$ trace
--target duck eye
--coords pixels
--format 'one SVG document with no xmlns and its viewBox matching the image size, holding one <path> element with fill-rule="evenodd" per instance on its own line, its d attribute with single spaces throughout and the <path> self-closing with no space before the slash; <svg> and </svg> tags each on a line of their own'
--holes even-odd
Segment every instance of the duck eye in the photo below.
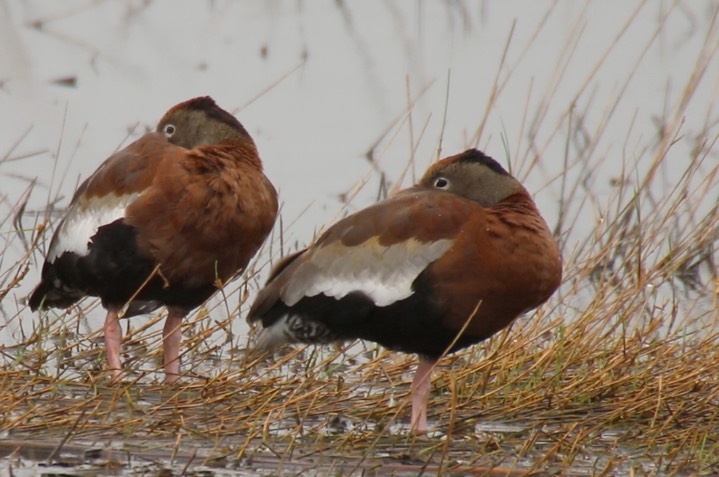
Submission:
<svg viewBox="0 0 719 477">
<path fill-rule="evenodd" d="M 172 124 L 167 124 L 163 129 L 163 133 L 164 133 L 166 137 L 171 138 L 169 137 L 173 136 L 176 131 L 176 127 Z"/>
<path fill-rule="evenodd" d="M 447 178 L 443 177 L 439 177 L 434 180 L 434 187 L 445 190 L 449 188 L 449 181 Z"/>
</svg>

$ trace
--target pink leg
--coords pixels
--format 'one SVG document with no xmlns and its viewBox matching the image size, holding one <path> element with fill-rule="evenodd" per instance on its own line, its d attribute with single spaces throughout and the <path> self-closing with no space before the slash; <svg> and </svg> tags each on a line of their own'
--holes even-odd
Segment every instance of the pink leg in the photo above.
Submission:
<svg viewBox="0 0 719 477">
<path fill-rule="evenodd" d="M 411 420 L 411 429 L 413 434 L 425 434 L 427 431 L 427 405 L 431 388 L 431 377 L 432 371 L 437 361 L 420 355 L 418 366 L 411 387 L 412 415 Z"/>
<path fill-rule="evenodd" d="M 104 337 L 108 367 L 112 374 L 113 380 L 117 380 L 121 377 L 122 369 L 120 359 L 122 336 L 122 330 L 119 321 L 117 308 L 108 307 L 104 327 Z"/>
<path fill-rule="evenodd" d="M 184 317 L 184 313 L 178 310 L 172 308 L 168 308 L 168 316 L 164 325 L 163 336 L 164 365 L 166 377 L 165 382 L 171 383 L 177 381 L 180 375 L 180 362 L 181 324 Z"/>
</svg>

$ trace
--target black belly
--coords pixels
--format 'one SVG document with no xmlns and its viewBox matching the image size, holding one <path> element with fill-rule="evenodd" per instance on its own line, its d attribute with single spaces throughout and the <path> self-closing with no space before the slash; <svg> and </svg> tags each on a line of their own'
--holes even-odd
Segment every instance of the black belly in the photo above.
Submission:
<svg viewBox="0 0 719 477">
<path fill-rule="evenodd" d="M 292 315 L 323 325 L 324 330 L 317 331 L 318 340 L 314 340 L 310 337 L 299 340 L 307 343 L 337 340 L 364 339 L 378 343 L 390 349 L 411 353 L 416 353 L 436 358 L 447 352 L 453 352 L 481 341 L 485 338 L 464 335 L 457 338 L 460 329 L 451 329 L 443 325 L 444 311 L 435 304 L 428 290 L 415 281 L 413 294 L 408 298 L 383 307 L 375 305 L 371 298 L 360 292 L 350 293 L 339 300 L 322 294 L 312 297 L 305 297 L 293 306 L 288 307 L 280 301 L 262 317 L 264 327 L 270 326 L 284 315 Z"/>
<path fill-rule="evenodd" d="M 100 227 L 89 243 L 88 255 L 80 255 L 74 252 L 64 252 L 52 263 L 46 263 L 43 268 L 42 281 L 30 299 L 30 306 L 37 309 L 44 296 L 44 307 L 67 307 L 86 295 L 100 297 L 104 307 L 121 307 L 132 298 L 136 305 L 131 305 L 126 316 L 149 312 L 163 304 L 188 310 L 199 306 L 217 290 L 212 283 L 198 287 L 189 288 L 177 283 L 168 283 L 155 272 L 156 264 L 153 260 L 140 254 L 137 245 L 137 234 L 134 228 L 124 223 L 122 218 L 114 222 Z"/>
</svg>

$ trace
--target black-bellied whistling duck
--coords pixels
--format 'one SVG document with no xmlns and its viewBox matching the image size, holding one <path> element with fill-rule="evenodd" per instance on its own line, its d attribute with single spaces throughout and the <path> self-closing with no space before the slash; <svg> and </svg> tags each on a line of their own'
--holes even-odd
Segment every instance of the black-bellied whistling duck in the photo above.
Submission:
<svg viewBox="0 0 719 477">
<path fill-rule="evenodd" d="M 432 370 L 440 357 L 484 340 L 504 328 L 520 315 L 544 303 L 560 285 L 562 269 L 560 253 L 551 233 L 526 189 L 495 161 L 477 150 L 470 150 L 444 159 L 431 166 L 418 184 L 342 220 L 332 226 L 312 245 L 278 264 L 265 287 L 260 291 L 248 315 L 248 321 L 260 321 L 263 327 L 255 349 L 268 350 L 287 342 L 325 343 L 359 338 L 376 342 L 390 349 L 419 354 L 419 365 L 411 387 L 412 405 L 411 428 L 415 433 L 426 433 L 426 417 Z"/>
<path fill-rule="evenodd" d="M 119 312 L 127 304 L 126 317 L 149 312 L 163 305 L 167 306 L 168 313 L 163 332 L 164 363 L 167 381 L 175 381 L 179 375 L 180 326 L 183 317 L 210 297 L 223 284 L 242 271 L 268 235 L 275 221 L 278 206 L 276 191 L 264 174 L 255 144 L 246 130 L 234 116 L 221 108 L 209 97 L 200 97 L 176 105 L 163 116 L 155 131 L 147 134 L 107 159 L 77 190 L 51 241 L 42 271 L 42 279 L 28 301 L 32 309 L 67 308 L 85 296 L 99 296 L 107 312 L 104 328 L 107 362 L 115 380 L 121 376 L 120 356 L 122 333 L 119 321 Z"/>
</svg>

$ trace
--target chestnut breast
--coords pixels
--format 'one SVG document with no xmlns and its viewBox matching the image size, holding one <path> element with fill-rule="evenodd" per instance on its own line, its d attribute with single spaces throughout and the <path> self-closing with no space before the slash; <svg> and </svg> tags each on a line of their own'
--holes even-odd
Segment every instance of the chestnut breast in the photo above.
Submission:
<svg viewBox="0 0 719 477">
<path fill-rule="evenodd" d="M 547 227 L 530 198 L 523 193 L 518 193 L 492 208 L 472 207 L 460 229 L 456 232 L 454 244 L 450 250 L 427 268 L 424 279 L 429 283 L 433 291 L 431 299 L 438 308 L 444 310 L 443 321 L 447 327 L 457 330 L 462 329 L 471 316 L 465 334 L 482 339 L 488 337 L 505 327 L 517 316 L 542 304 L 559 286 L 561 279 L 561 260 L 558 248 Z"/>
<path fill-rule="evenodd" d="M 264 175 L 255 152 L 239 144 L 198 147 L 181 156 L 179 161 L 168 161 L 160 165 L 153 187 L 128 207 L 126 222 L 138 230 L 138 247 L 141 253 L 151 256 L 160 264 L 163 275 L 170 281 L 180 280 L 187 286 L 195 286 L 201 283 L 212 282 L 217 278 L 226 281 L 256 253 L 274 222 L 278 205 L 275 189 Z"/>
</svg>

